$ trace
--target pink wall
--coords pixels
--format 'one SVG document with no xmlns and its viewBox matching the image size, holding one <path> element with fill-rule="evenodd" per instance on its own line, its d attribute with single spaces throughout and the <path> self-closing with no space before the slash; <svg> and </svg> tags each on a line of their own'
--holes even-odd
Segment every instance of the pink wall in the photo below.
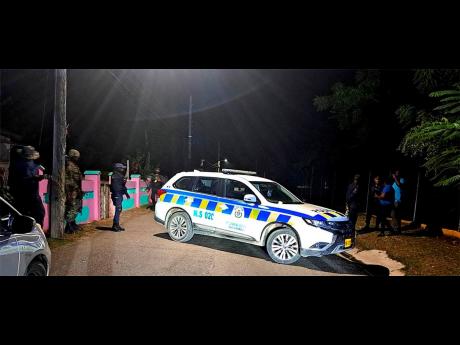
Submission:
<svg viewBox="0 0 460 345">
<path fill-rule="evenodd" d="M 90 192 L 83 200 L 83 207 L 87 207 L 89 210 L 89 217 L 80 223 L 88 223 L 102 219 L 101 218 L 100 208 L 101 198 L 100 189 L 101 181 L 99 171 L 89 171 L 85 173 L 85 177 L 82 183 L 82 190 L 85 192 Z M 50 210 L 49 203 L 49 181 L 45 179 L 39 182 L 39 193 L 44 205 L 45 210 L 44 229 L 45 233 L 49 233 L 50 223 L 50 219 L 49 214 Z M 126 183 L 127 189 L 135 189 L 135 193 L 130 195 L 134 200 L 134 207 L 140 207 L 140 197 L 142 193 L 141 188 L 146 186 L 145 182 L 140 179 L 140 177 L 134 176 Z M 113 203 L 110 200 L 109 216 L 113 218 L 114 212 Z M 44 168 L 40 166 L 39 173 L 40 175 L 44 174 Z M 111 179 L 109 175 L 109 182 Z"/>
<path fill-rule="evenodd" d="M 49 200 L 48 185 L 48 181 L 47 179 L 43 179 L 43 180 L 39 182 L 39 194 L 44 206 L 45 211 L 45 215 L 43 229 L 46 234 L 49 230 Z M 43 175 L 45 170 L 41 165 L 39 168 L 39 175 Z M 47 194 L 46 196 L 44 195 Z"/>
</svg>

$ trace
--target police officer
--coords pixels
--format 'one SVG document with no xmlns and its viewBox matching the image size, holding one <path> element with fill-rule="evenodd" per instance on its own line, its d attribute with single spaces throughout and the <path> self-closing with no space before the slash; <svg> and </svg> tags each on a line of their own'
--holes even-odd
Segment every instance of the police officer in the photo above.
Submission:
<svg viewBox="0 0 460 345">
<path fill-rule="evenodd" d="M 45 178 L 48 178 L 48 175 L 39 175 L 38 171 L 39 165 L 33 162 L 40 157 L 39 152 L 37 152 L 33 146 L 25 146 L 22 150 L 22 157 L 23 159 L 17 162 L 17 178 L 16 195 L 18 207 L 22 213 L 35 219 L 37 223 L 43 227 L 43 223 L 45 214 L 45 210 L 39 194 L 39 181 Z"/>
<path fill-rule="evenodd" d="M 113 225 L 112 230 L 117 232 L 126 230 L 119 225 L 120 215 L 122 211 L 122 204 L 124 194 L 130 200 L 130 196 L 127 191 L 126 184 L 125 174 L 126 166 L 121 163 L 115 163 L 114 166 L 114 172 L 111 178 L 111 183 L 110 188 L 111 192 L 111 196 L 115 209 L 115 213 L 113 221 Z"/>
<path fill-rule="evenodd" d="M 354 176 L 353 182 L 349 185 L 347 189 L 346 198 L 347 214 L 352 225 L 354 230 L 357 221 L 359 204 L 360 188 L 359 183 L 360 177 L 359 173 Z"/>
<path fill-rule="evenodd" d="M 8 176 L 9 193 L 14 200 L 11 200 L 12 204 L 17 206 L 18 210 L 20 208 L 18 203 L 20 198 L 20 193 L 19 168 L 24 160 L 23 155 L 22 157 L 23 146 L 16 145 L 11 148 L 10 155 L 10 162 Z"/>
<path fill-rule="evenodd" d="M 153 204 L 153 209 L 155 209 L 156 200 L 157 196 L 157 192 L 163 185 L 166 181 L 166 179 L 164 176 L 160 175 L 160 169 L 158 166 L 154 171 L 155 173 L 152 180 L 151 185 L 151 196 Z"/>
<path fill-rule="evenodd" d="M 65 210 L 66 227 L 64 232 L 69 233 L 73 233 L 77 231 L 81 229 L 76 223 L 76 218 L 79 212 L 81 212 L 82 206 L 83 193 L 81 188 L 82 176 L 80 169 L 77 164 L 80 157 L 80 152 L 72 148 L 68 153 L 66 161 L 65 178 L 65 191 L 66 195 Z"/>
</svg>

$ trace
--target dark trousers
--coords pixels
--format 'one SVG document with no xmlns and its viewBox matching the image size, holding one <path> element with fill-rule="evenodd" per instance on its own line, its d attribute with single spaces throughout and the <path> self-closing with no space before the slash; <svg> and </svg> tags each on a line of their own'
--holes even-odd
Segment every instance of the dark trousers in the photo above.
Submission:
<svg viewBox="0 0 460 345">
<path fill-rule="evenodd" d="M 35 220 L 42 228 L 43 226 L 45 214 L 45 211 L 42 200 L 39 195 L 33 195 L 25 198 L 21 196 L 18 200 L 18 208 L 20 212 L 35 219 Z"/>
<path fill-rule="evenodd" d="M 381 229 L 389 228 L 391 226 L 390 225 L 387 219 L 390 215 L 392 208 L 393 205 L 389 204 L 391 205 L 379 205 L 379 211 L 377 217 L 377 224 L 380 224 Z"/>
<path fill-rule="evenodd" d="M 394 205 L 391 211 L 392 222 L 392 226 L 394 230 L 399 231 L 401 230 L 401 209 L 402 207 L 401 202 L 395 201 Z"/>
<path fill-rule="evenodd" d="M 374 215 L 378 216 L 379 203 L 374 200 L 370 200 L 368 203 L 368 211 L 366 215 L 366 219 L 365 224 L 368 228 L 370 225 L 372 216 Z M 380 223 L 376 222 L 376 228 L 378 228 L 379 224 Z"/>
<path fill-rule="evenodd" d="M 112 194 L 112 196 L 111 196 L 113 204 L 115 208 L 115 212 L 113 222 L 115 224 L 119 224 L 121 212 L 122 212 L 122 209 L 123 195 L 117 195 Z"/>
<path fill-rule="evenodd" d="M 348 206 L 348 217 L 353 227 L 353 229 L 355 229 L 356 221 L 357 223 L 358 213 L 358 205 L 355 203 L 349 203 Z"/>
</svg>

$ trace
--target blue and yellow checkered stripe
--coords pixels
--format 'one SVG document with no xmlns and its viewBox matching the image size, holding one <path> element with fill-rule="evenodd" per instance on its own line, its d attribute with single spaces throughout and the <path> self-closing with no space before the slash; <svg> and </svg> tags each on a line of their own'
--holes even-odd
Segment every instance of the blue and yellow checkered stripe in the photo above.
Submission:
<svg viewBox="0 0 460 345">
<path fill-rule="evenodd" d="M 305 218 L 310 218 L 320 220 L 326 220 L 335 217 L 344 216 L 337 212 L 324 212 L 317 216 L 313 217 L 295 212 L 278 209 L 274 210 L 273 208 L 262 209 L 255 205 L 254 207 L 249 207 L 245 205 L 234 204 L 222 201 L 217 197 L 211 196 L 208 198 L 204 198 L 201 196 L 189 195 L 193 193 L 183 192 L 188 194 L 178 194 L 177 191 L 172 192 L 168 191 L 168 192 L 160 196 L 159 200 L 163 202 L 170 203 L 182 206 L 187 206 L 213 212 L 231 215 L 235 207 L 241 207 L 244 212 L 244 218 L 270 223 L 275 222 L 288 223 L 288 224 L 292 222 L 292 216 L 299 216 Z M 285 214 L 289 212 L 294 213 L 293 215 Z"/>
</svg>

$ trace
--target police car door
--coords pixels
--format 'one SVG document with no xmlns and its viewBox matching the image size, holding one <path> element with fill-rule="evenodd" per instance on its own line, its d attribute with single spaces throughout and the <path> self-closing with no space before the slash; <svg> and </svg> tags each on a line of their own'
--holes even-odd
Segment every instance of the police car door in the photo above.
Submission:
<svg viewBox="0 0 460 345">
<path fill-rule="evenodd" d="M 0 269 L 0 276 L 17 276 L 20 257 L 19 259 L 19 252 L 16 238 L 12 236 L 11 227 L 13 218 L 13 214 L 9 207 L 0 200 Z"/>
<path fill-rule="evenodd" d="M 232 212 L 224 217 L 222 217 L 222 221 L 219 224 L 220 229 L 242 239 L 253 241 L 259 240 L 261 232 L 264 228 L 265 222 L 258 220 L 259 215 L 261 211 L 257 206 L 257 203 L 248 203 L 244 201 L 244 196 L 247 194 L 255 194 L 249 186 L 242 182 L 230 178 L 225 180 L 225 186 L 224 190 L 225 194 L 225 199 L 229 201 L 232 205 Z M 264 217 L 267 212 L 260 214 Z"/>
<path fill-rule="evenodd" d="M 222 183 L 221 179 L 213 177 L 207 177 L 199 176 L 196 181 L 193 188 L 194 196 L 186 203 L 190 205 L 190 212 L 193 223 L 206 230 L 214 231 L 216 226 L 216 222 L 218 222 L 216 209 L 218 208 L 219 200 L 222 196 Z"/>
</svg>

